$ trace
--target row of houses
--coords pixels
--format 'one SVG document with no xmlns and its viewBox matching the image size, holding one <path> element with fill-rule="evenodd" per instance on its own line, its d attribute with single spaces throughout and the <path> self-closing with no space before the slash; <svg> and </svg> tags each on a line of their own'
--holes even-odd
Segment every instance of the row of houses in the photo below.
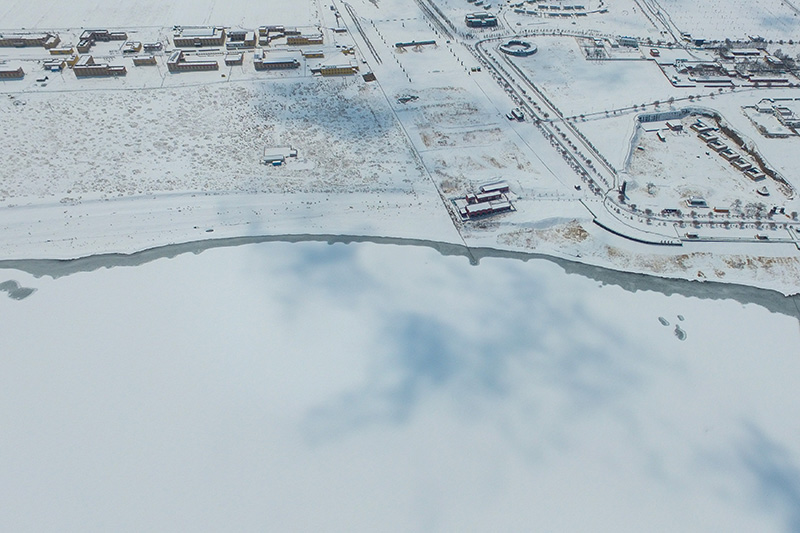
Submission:
<svg viewBox="0 0 800 533">
<path fill-rule="evenodd" d="M 699 119 L 690 126 L 696 132 L 699 139 L 706 143 L 707 147 L 716 153 L 722 158 L 726 160 L 730 165 L 753 181 L 757 182 L 766 179 L 766 174 L 757 167 L 752 164 L 740 153 L 723 142 L 716 134 L 717 130 Z"/>
<path fill-rule="evenodd" d="M 20 47 L 41 46 L 49 50 L 51 55 L 61 55 L 88 54 L 96 42 L 127 41 L 128 35 L 123 31 L 110 31 L 106 29 L 83 30 L 76 48 L 70 45 L 60 46 L 60 37 L 53 33 L 22 33 L 0 34 L 0 47 Z M 227 30 L 222 27 L 208 26 L 198 27 L 174 27 L 173 39 L 176 48 L 220 47 L 224 46 L 231 50 L 255 48 L 257 43 L 256 31 L 238 30 Z M 266 38 L 265 43 L 258 39 L 258 44 L 269 44 L 269 38 L 286 37 L 286 44 L 292 46 L 318 46 L 324 43 L 323 34 L 304 34 L 295 29 L 288 29 L 282 26 L 263 26 L 258 29 L 258 35 Z M 123 46 L 123 53 L 129 54 L 138 53 L 142 50 L 151 53 L 162 50 L 163 46 L 161 42 L 145 43 L 130 41 Z"/>
<path fill-rule="evenodd" d="M 51 59 L 44 61 L 43 66 L 45 70 L 57 72 L 71 66 L 77 77 L 121 76 L 127 73 L 125 65 L 111 65 L 107 63 L 96 63 L 92 55 L 87 54 L 79 56 L 70 48 L 71 55 L 58 53 Z M 188 55 L 182 50 L 174 50 L 169 56 L 166 62 L 168 69 L 171 73 L 219 70 L 219 61 Z M 254 68 L 260 71 L 290 69 L 297 69 L 302 64 L 294 57 L 283 58 L 268 56 L 258 49 L 254 55 Z M 312 73 L 324 76 L 335 76 L 352 75 L 358 73 L 359 67 L 353 64 L 343 65 L 323 65 L 309 69 Z M 23 79 L 25 74 L 22 67 L 0 65 L 0 79 Z M 157 57 L 152 54 L 141 54 L 131 57 L 135 66 L 150 66 L 157 65 Z M 244 52 L 229 52 L 225 55 L 224 62 L 226 66 L 242 65 L 244 61 Z M 304 58 L 324 58 L 324 54 L 321 50 L 301 51 Z M 141 52 L 142 44 L 134 41 L 129 48 L 131 52 Z"/>
<path fill-rule="evenodd" d="M 225 45 L 228 49 L 242 49 L 253 48 L 257 45 L 268 45 L 271 40 L 284 37 L 288 45 L 302 46 L 323 44 L 324 40 L 322 34 L 304 34 L 295 29 L 287 29 L 282 26 L 263 26 L 258 28 L 258 41 L 255 31 L 241 30 L 227 30 L 222 27 L 208 26 L 200 27 L 175 27 L 173 35 L 174 45 L 179 48 L 218 47 Z"/>
</svg>

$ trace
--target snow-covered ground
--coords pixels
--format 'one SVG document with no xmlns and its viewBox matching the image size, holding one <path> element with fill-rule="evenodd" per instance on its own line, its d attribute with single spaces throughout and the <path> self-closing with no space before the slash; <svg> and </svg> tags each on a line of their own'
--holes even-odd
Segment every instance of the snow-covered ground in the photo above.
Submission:
<svg viewBox="0 0 800 533">
<path fill-rule="evenodd" d="M 683 32 L 687 32 L 697 38 L 720 40 L 729 39 L 735 40 L 758 36 L 771 40 L 796 39 L 800 28 L 800 12 L 795 1 L 769 0 L 727 0 L 722 5 L 715 2 L 697 2 L 690 0 L 652 0 L 650 3 L 663 12 L 670 22 Z"/>
<path fill-rule="evenodd" d="M 0 528 L 7 531 L 78 530 L 85 531 L 197 530 L 576 531 L 796 531 L 800 506 L 800 432 L 796 384 L 800 374 L 798 319 L 776 309 L 780 296 L 752 291 L 733 300 L 724 286 L 700 298 L 689 283 L 659 283 L 659 293 L 640 280 L 631 289 L 564 271 L 553 262 L 484 258 L 476 268 L 463 257 L 445 257 L 430 249 L 369 244 L 269 243 L 186 254 L 137 266 L 95 270 L 52 279 L 4 269 L 0 278 L 36 292 L 18 301 L 0 294 L 0 406 Z"/>
<path fill-rule="evenodd" d="M 267 53 L 298 58 L 299 70 L 256 73 L 249 51 L 242 66 L 170 75 L 164 50 L 155 66 L 135 67 L 116 42 L 95 45 L 95 58 L 129 68 L 124 78 L 84 79 L 41 71 L 45 50 L 0 48 L 0 60 L 20 61 L 28 75 L 21 81 L 0 81 L 0 497 L 0 529 L 11 531 L 72 530 L 613 531 L 796 531 L 800 526 L 800 445 L 798 439 L 798 299 L 744 285 L 798 293 L 800 260 L 793 230 L 708 227 L 690 230 L 729 242 L 655 246 L 625 239 L 598 225 L 646 239 L 680 240 L 690 229 L 624 212 L 593 193 L 562 154 L 559 142 L 590 143 L 620 171 L 630 159 L 630 195 L 647 195 L 656 211 L 695 191 L 715 202 L 744 202 L 752 190 L 717 190 L 731 179 L 730 168 L 696 163 L 695 138 L 639 139 L 650 159 L 630 155 L 637 115 L 694 105 L 711 109 L 799 191 L 796 138 L 766 139 L 742 110 L 766 96 L 796 96 L 796 89 L 742 90 L 709 96 L 710 89 L 673 88 L 654 62 L 633 48 L 606 62 L 587 61 L 577 37 L 542 32 L 671 40 L 672 31 L 692 31 L 710 6 L 675 0 L 589 0 L 587 17 L 540 17 L 493 5 L 500 27 L 468 32 L 462 16 L 476 8 L 465 0 L 424 0 L 449 16 L 445 30 L 412 0 L 363 0 L 319 2 L 129 2 L 10 0 L 0 5 L 1 30 L 57 31 L 72 45 L 84 27 L 120 29 L 141 41 L 160 40 L 169 50 L 172 25 L 219 24 L 248 29 L 271 23 L 324 34 L 323 59 L 310 59 L 279 41 Z M 514 106 L 532 106 L 533 86 L 508 87 L 472 47 L 478 37 L 508 38 L 516 31 L 536 32 L 537 55 L 515 61 L 570 121 L 549 116 L 561 136 L 546 137 L 531 119 L 520 122 L 505 117 Z M 756 32 L 776 41 L 795 27 L 784 16 L 793 4 L 756 0 L 724 14 L 735 33 Z M 494 179 L 508 181 L 514 212 L 462 223 L 450 201 Z M 318 63 L 359 65 L 357 76 L 325 79 L 310 72 Z M 296 149 L 283 166 L 262 165 L 263 156 Z M 700 185 L 681 189 L 669 176 L 691 173 Z M 733 242 L 758 231 L 768 232 L 769 242 Z M 396 48 L 395 42 L 435 40 L 436 44 Z M 702 26 L 715 36 L 725 22 Z M 223 51 L 198 51 L 222 62 Z"/>
<path fill-rule="evenodd" d="M 109 90 L 93 92 L 90 99 L 78 88 L 62 93 L 16 93 L 0 100 L 0 116 L 16 126 L 0 133 L 6 156 L 5 178 L 0 186 L 0 198 L 17 204 L 25 197 L 53 197 L 75 200 L 180 191 L 219 192 L 256 192 L 412 190 L 412 183 L 425 178 L 378 87 L 354 80 L 322 80 L 301 78 L 143 90 Z M 261 164 L 266 150 L 289 145 L 299 154 L 280 169 Z"/>
<path fill-rule="evenodd" d="M 129 67 L 125 78 L 77 80 L 69 69 L 38 82 L 44 49 L 1 49 L 2 58 L 20 59 L 29 73 L 23 81 L 1 81 L 0 115 L 11 127 L 1 130 L 4 166 L 0 173 L 0 259 L 69 258 L 99 253 L 135 251 L 174 243 L 236 236 L 333 234 L 421 239 L 557 255 L 603 266 L 697 279 L 697 272 L 719 272 L 714 278 L 795 292 L 798 257 L 791 245 L 657 249 L 622 240 L 591 222 L 605 207 L 587 188 L 557 148 L 532 122 L 509 121 L 505 115 L 520 102 L 513 90 L 497 80 L 464 39 L 463 13 L 475 7 L 466 2 L 438 0 L 435 5 L 450 18 L 447 33 L 414 2 L 354 0 L 350 4 L 310 2 L 295 7 L 211 2 L 205 6 L 132 2 L 110 14 L 108 7 L 80 1 L 66 16 L 42 0 L 27 8 L 16 2 L 1 7 L 7 30 L 55 30 L 73 45 L 83 26 L 122 29 L 141 41 L 160 40 L 169 49 L 172 24 L 221 24 L 248 29 L 267 24 L 281 24 L 324 34 L 324 60 L 303 59 L 299 51 L 277 41 L 267 52 L 301 58 L 301 69 L 279 72 L 255 72 L 249 52 L 243 66 L 225 67 L 218 71 L 169 74 L 163 52 L 154 67 L 137 67 L 121 52 L 120 43 L 98 43 L 92 52 L 100 60 Z M 494 6 L 501 27 L 472 33 L 482 37 L 536 30 L 537 55 L 515 61 L 585 137 L 617 170 L 625 167 L 637 113 L 697 104 L 698 88 L 673 88 L 654 61 L 642 59 L 637 49 L 612 51 L 614 61 L 587 61 L 580 47 L 593 40 L 541 32 L 670 39 L 667 29 L 636 1 L 588 2 L 592 12 L 585 17 L 541 18 Z M 703 95 L 702 105 L 716 111 L 796 187 L 794 139 L 764 139 L 741 109 L 766 95 L 794 94 L 792 89 Z M 491 220 L 463 224 L 453 212 L 451 200 L 495 178 L 508 180 L 516 211 Z M 352 63 L 378 79 L 369 83 L 360 76 L 325 79 L 310 74 L 316 64 Z M 661 224 L 650 228 L 632 213 L 614 223 L 636 235 L 653 230 L 674 239 L 684 234 Z M 293 147 L 298 155 L 279 168 L 260 164 L 263 155 Z M 783 265 L 781 272 L 731 268 L 728 263 L 754 265 L 766 262 Z M 395 42 L 435 40 L 435 44 L 397 49 Z M 703 187 L 724 181 L 731 172 L 726 167 Z M 654 201 L 652 209 L 674 207 L 671 195 L 663 194 L 666 206 Z M 632 179 L 633 187 L 654 181 L 643 175 Z M 675 167 L 657 162 L 643 170 Z M 222 62 L 222 52 L 202 51 Z M 355 44 L 355 55 L 342 53 Z M 749 227 L 741 235 L 754 239 Z"/>
<path fill-rule="evenodd" d="M 214 0 L 204 0 L 199 3 L 193 0 L 182 0 L 167 2 L 156 0 L 137 0 L 129 2 L 108 2 L 101 0 L 80 0 L 73 3 L 67 8 L 59 0 L 6 0 L 0 7 L 0 19 L 4 30 L 68 28 L 82 27 L 86 28 L 169 27 L 173 25 L 241 25 L 254 28 L 262 25 L 281 24 L 288 26 L 308 26 L 317 24 L 321 2 L 253 2 L 246 0 L 233 0 L 222 2 Z"/>
</svg>

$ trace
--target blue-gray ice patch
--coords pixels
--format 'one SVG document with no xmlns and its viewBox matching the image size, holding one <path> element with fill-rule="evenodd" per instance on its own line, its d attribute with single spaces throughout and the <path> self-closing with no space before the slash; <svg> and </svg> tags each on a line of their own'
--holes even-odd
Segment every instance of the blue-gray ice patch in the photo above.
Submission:
<svg viewBox="0 0 800 533">
<path fill-rule="evenodd" d="M 26 298 L 35 292 L 36 288 L 21 287 L 17 281 L 13 280 L 10 280 L 0 283 L 0 291 L 5 291 L 10 299 L 21 300 Z"/>
</svg>

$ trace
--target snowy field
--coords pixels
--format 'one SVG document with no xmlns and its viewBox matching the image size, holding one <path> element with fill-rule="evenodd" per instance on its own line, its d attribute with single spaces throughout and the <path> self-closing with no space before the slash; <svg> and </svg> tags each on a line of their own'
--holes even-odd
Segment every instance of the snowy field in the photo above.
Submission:
<svg viewBox="0 0 800 533">
<path fill-rule="evenodd" d="M 5 269 L 0 278 L 36 291 L 19 301 L 0 293 L 2 356 L 0 360 L 0 496 L 0 528 L 6 531 L 221 530 L 542 531 L 796 531 L 800 520 L 800 450 L 796 383 L 800 376 L 798 320 L 774 294 L 740 291 L 737 302 L 723 286 L 707 290 L 688 283 L 659 283 L 661 293 L 623 275 L 603 282 L 566 272 L 551 262 L 485 258 L 475 268 L 463 257 L 444 257 L 429 249 L 365 244 L 274 243 L 204 251 L 131 267 L 104 268 L 53 279 Z"/>
<path fill-rule="evenodd" d="M 242 65 L 209 72 L 167 73 L 164 53 L 153 67 L 134 67 L 117 43 L 99 43 L 93 51 L 99 60 L 128 66 L 126 77 L 79 80 L 69 70 L 39 82 L 44 49 L 0 48 L 0 60 L 19 54 L 28 74 L 23 81 L 0 81 L 0 381 L 0 531 L 159 531 L 722 531 L 795 532 L 800 530 L 799 298 L 780 295 L 798 293 L 800 259 L 794 242 L 687 242 L 682 246 L 653 246 L 624 239 L 594 223 L 595 213 L 610 213 L 532 121 L 508 120 L 515 96 L 460 38 L 445 35 L 412 0 L 364 0 L 317 2 L 132 2 L 9 0 L 0 4 L 1 30 L 57 30 L 71 41 L 86 27 L 128 30 L 136 39 L 169 41 L 172 25 L 212 24 L 251 29 L 270 24 L 323 32 L 325 64 L 358 64 L 358 76 L 328 79 L 310 73 L 317 62 L 281 43 L 268 51 L 301 59 L 297 71 L 255 72 L 250 52 Z M 618 168 L 623 169 L 637 113 L 696 105 L 715 111 L 798 189 L 796 138 L 764 139 L 741 108 L 767 96 L 794 97 L 796 88 L 716 94 L 672 87 L 653 60 L 587 61 L 575 37 L 538 35 L 538 54 L 517 61 L 548 96 L 572 122 Z M 588 0 L 587 6 L 608 11 L 551 20 L 519 13 L 495 2 L 501 27 L 475 35 L 560 31 L 668 40 L 667 26 L 692 31 L 755 33 L 775 40 L 796 34 L 793 4 L 771 0 L 692 3 L 680 0 Z M 711 202 L 748 204 L 752 188 L 727 187 L 732 172 L 695 152 L 693 132 L 665 143 L 642 136 L 630 192 L 642 207 L 672 207 L 680 196 L 703 193 Z M 450 199 L 498 177 L 508 181 L 516 211 L 464 223 L 451 217 Z M 464 36 L 463 14 L 477 9 L 465 0 L 433 0 Z M 283 166 L 262 165 L 262 157 L 294 148 Z M 624 213 L 618 224 L 640 234 L 651 227 Z M 668 176 L 693 173 L 701 185 L 682 186 Z M 395 42 L 431 39 L 437 44 L 398 49 Z M 672 20 L 641 10 L 646 3 Z M 202 51 L 221 61 L 224 51 Z M 659 224 L 660 231 L 689 231 Z"/>
<path fill-rule="evenodd" d="M 398 189 L 411 190 L 410 182 L 424 179 L 408 144 L 378 88 L 353 79 L 344 80 L 299 79 L 217 84 L 136 91 L 113 90 L 90 93 L 74 91 L 57 94 L 26 94 L 0 99 L 0 115 L 18 127 L 4 129 L 0 137 L 7 153 L 5 177 L 0 188 L 3 199 L 34 196 L 76 199 L 173 191 L 255 191 L 269 192 L 316 191 L 331 192 Z M 279 169 L 260 164 L 266 149 L 288 145 L 298 150 L 298 157 Z"/>
<path fill-rule="evenodd" d="M 5 0 L 0 7 L 0 17 L 3 29 L 43 29 L 81 27 L 116 27 L 145 26 L 160 27 L 176 25 L 242 25 L 255 27 L 263 25 L 278 24 L 289 26 L 307 26 L 316 24 L 319 18 L 319 2 L 253 2 L 246 0 L 233 0 L 222 2 L 214 0 L 182 0 L 166 2 L 158 0 L 137 0 L 129 2 L 111 2 L 100 0 L 80 0 L 71 4 L 67 9 L 60 0 Z"/>
<path fill-rule="evenodd" d="M 752 36 L 759 36 L 769 40 L 780 40 L 797 39 L 800 28 L 800 11 L 795 1 L 769 0 L 726 0 L 722 2 L 697 2 L 693 0 L 651 0 L 650 2 L 657 10 L 661 10 L 680 31 L 690 33 L 693 37 L 718 40 L 729 38 L 733 40 L 741 39 L 745 40 Z"/>
<path fill-rule="evenodd" d="M 538 48 L 537 53 L 527 58 L 517 58 L 513 60 L 559 109 L 566 116 L 602 112 L 639 105 L 651 104 L 655 101 L 666 102 L 671 96 L 678 97 L 691 92 L 674 88 L 653 61 L 640 60 L 592 61 L 586 59 L 577 39 L 570 37 L 559 37 L 541 36 L 530 39 Z"/>
</svg>

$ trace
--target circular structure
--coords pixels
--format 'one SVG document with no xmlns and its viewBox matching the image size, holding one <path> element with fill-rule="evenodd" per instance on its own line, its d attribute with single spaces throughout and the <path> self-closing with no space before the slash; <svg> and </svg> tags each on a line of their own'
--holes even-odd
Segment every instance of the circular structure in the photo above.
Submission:
<svg viewBox="0 0 800 533">
<path fill-rule="evenodd" d="M 536 45 L 527 41 L 517 40 L 510 40 L 499 47 L 500 51 L 506 54 L 519 57 L 526 57 L 534 54 L 538 51 Z"/>
</svg>

